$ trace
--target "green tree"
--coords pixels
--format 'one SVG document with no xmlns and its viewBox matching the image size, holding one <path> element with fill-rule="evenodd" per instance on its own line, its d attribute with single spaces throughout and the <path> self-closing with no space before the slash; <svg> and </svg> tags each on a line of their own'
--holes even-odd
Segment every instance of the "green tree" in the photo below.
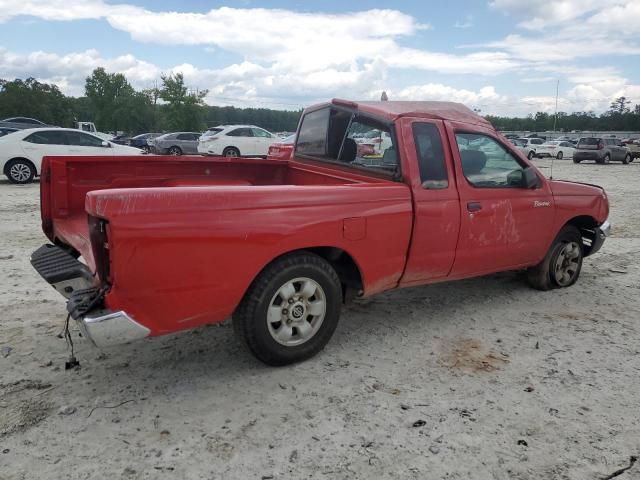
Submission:
<svg viewBox="0 0 640 480">
<path fill-rule="evenodd" d="M 176 74 L 162 75 L 162 87 L 159 93 L 160 98 L 167 104 L 163 105 L 164 115 L 164 122 L 166 127 L 170 130 L 190 130 L 197 131 L 204 128 L 203 117 L 205 112 L 204 98 L 209 91 L 205 90 L 194 93 L 190 93 L 184 83 L 184 77 L 182 73 L 174 73 Z"/>
<path fill-rule="evenodd" d="M 95 113 L 95 121 L 97 128 L 116 132 L 120 129 L 131 126 L 123 122 L 124 115 L 132 113 L 131 107 L 135 91 L 122 73 L 107 73 L 104 68 L 100 67 L 94 70 L 90 76 L 86 78 L 85 89 L 85 93 L 91 104 Z"/>
<path fill-rule="evenodd" d="M 36 118 L 46 123 L 63 126 L 68 126 L 73 122 L 72 103 L 68 98 L 64 96 L 57 86 L 40 82 L 33 78 L 27 78 L 26 80 L 16 79 L 11 81 L 0 79 L 0 119 L 12 116 L 24 116 Z"/>
<path fill-rule="evenodd" d="M 629 113 L 630 111 L 628 105 L 631 104 L 631 100 L 627 100 L 625 96 L 622 96 L 617 98 L 611 103 L 610 108 L 610 112 L 622 114 Z"/>
</svg>

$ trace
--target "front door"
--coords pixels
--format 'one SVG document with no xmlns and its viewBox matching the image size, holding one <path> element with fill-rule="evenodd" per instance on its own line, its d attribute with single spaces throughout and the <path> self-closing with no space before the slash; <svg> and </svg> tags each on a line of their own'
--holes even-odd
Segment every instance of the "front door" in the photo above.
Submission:
<svg viewBox="0 0 640 480">
<path fill-rule="evenodd" d="M 113 155 L 113 149 L 103 145 L 104 140 L 89 134 L 79 131 L 67 131 L 69 130 L 63 132 L 67 139 L 68 147 L 68 154 L 78 156 L 87 155 L 85 156 L 109 155 Z"/>
<path fill-rule="evenodd" d="M 554 215 L 554 201 L 549 186 L 542 181 L 538 188 L 528 189 L 522 185 L 523 170 L 530 166 L 506 145 L 496 138 L 490 130 L 478 126 L 476 131 L 465 126 L 462 130 L 448 124 L 447 131 L 454 155 L 461 209 L 461 230 L 455 262 L 451 273 L 452 277 L 475 275 L 517 268 L 537 263 L 544 255 L 550 242 Z"/>
</svg>

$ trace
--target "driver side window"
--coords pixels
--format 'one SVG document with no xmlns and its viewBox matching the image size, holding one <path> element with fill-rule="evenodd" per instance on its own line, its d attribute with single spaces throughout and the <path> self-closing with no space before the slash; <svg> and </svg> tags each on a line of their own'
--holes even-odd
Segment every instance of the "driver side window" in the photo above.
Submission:
<svg viewBox="0 0 640 480">
<path fill-rule="evenodd" d="M 479 188 L 520 188 L 522 184 L 524 166 L 508 151 L 498 142 L 487 135 L 472 133 L 456 133 L 456 137 L 463 173 L 468 182 L 473 186 Z"/>
</svg>

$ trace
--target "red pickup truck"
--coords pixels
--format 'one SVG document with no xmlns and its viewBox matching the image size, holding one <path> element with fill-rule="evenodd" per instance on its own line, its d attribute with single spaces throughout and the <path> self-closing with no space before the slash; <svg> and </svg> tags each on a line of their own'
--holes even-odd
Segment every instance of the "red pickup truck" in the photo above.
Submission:
<svg viewBox="0 0 640 480">
<path fill-rule="evenodd" d="M 299 124 L 292 158 L 285 160 L 196 157 L 49 157 L 44 159 L 41 182 L 41 210 L 43 230 L 51 242 L 32 253 L 32 264 L 45 279 L 68 298 L 67 309 L 87 338 L 100 347 L 220 322 L 232 315 L 235 329 L 254 354 L 267 364 L 280 365 L 308 358 L 322 349 L 336 329 L 342 302 L 357 297 L 366 297 L 391 289 L 478 276 L 506 270 L 525 270 L 532 286 L 542 290 L 570 286 L 578 280 L 583 258 L 599 250 L 610 229 L 608 199 L 602 187 L 547 179 L 483 118 L 459 104 L 444 102 L 356 102 L 335 100 L 306 109 Z M 377 154 L 358 148 L 358 139 L 373 136 L 384 139 Z"/>
</svg>

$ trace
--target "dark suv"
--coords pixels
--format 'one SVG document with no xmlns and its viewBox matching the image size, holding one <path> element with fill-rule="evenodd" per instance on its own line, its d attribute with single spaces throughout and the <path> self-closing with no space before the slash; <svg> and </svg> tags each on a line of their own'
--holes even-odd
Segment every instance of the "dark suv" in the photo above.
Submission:
<svg viewBox="0 0 640 480">
<path fill-rule="evenodd" d="M 595 160 L 596 163 L 603 164 L 607 164 L 611 161 L 620 161 L 627 165 L 632 159 L 632 155 L 629 149 L 618 139 L 614 138 L 592 137 L 582 137 L 577 144 L 573 156 L 574 163 L 579 163 L 584 160 Z"/>
</svg>

